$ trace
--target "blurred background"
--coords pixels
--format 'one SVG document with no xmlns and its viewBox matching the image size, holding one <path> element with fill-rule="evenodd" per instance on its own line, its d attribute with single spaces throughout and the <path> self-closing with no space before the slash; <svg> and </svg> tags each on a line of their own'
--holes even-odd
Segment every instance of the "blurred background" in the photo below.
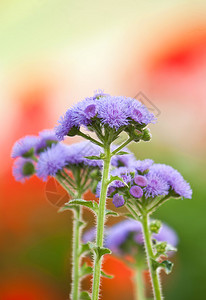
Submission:
<svg viewBox="0 0 206 300">
<path fill-rule="evenodd" d="M 0 0 L 0 118 L 1 122 L 0 215 L 0 300 L 60 300 L 69 299 L 70 283 L 72 220 L 72 213 L 57 214 L 57 209 L 48 202 L 45 196 L 45 184 L 35 177 L 23 184 L 15 182 L 11 173 L 12 162 L 10 155 L 12 145 L 19 138 L 28 134 L 36 134 L 44 128 L 53 128 L 57 123 L 58 118 L 74 103 L 86 96 L 91 96 L 96 89 L 103 89 L 106 93 L 134 97 L 141 91 L 154 105 L 149 107 L 156 113 L 160 112 L 157 124 L 150 126 L 153 138 L 150 143 L 134 144 L 130 147 L 140 159 L 151 158 L 160 163 L 167 163 L 178 169 L 191 184 L 194 192 L 192 200 L 172 200 L 166 203 L 155 216 L 166 222 L 178 232 L 180 241 L 178 252 L 173 259 L 175 266 L 171 276 L 164 276 L 163 285 L 165 300 L 204 299 L 206 291 L 205 280 L 206 261 L 205 256 L 206 243 L 205 234 L 206 223 L 205 218 L 206 203 L 205 199 L 206 135 L 206 4 L 205 0 L 125 1 L 112 1 L 29 0 Z M 133 300 L 132 273 L 119 259 L 110 257 L 105 260 L 105 271 L 116 274 L 116 279 L 104 279 L 102 283 L 102 299 Z M 94 223 L 93 216 L 85 210 L 85 218 L 89 219 L 88 229 Z M 86 279 L 82 286 L 89 288 L 90 282 Z M 108 221 L 109 226 L 119 220 L 114 218 Z"/>
</svg>

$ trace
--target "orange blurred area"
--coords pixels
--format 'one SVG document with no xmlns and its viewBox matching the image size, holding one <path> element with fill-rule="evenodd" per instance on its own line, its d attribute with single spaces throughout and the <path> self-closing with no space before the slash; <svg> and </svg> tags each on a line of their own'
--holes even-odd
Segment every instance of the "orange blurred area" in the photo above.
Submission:
<svg viewBox="0 0 206 300">
<path fill-rule="evenodd" d="M 61 300 L 61 294 L 51 286 L 51 284 L 45 282 L 40 278 L 32 278 L 31 274 L 26 274 L 22 276 L 22 274 L 18 275 L 17 273 L 16 277 L 10 277 L 6 280 L 4 279 L 0 286 L 1 292 L 0 290 L 0 294 L 1 300 L 46 300 L 44 299 L 51 300 Z"/>
</svg>

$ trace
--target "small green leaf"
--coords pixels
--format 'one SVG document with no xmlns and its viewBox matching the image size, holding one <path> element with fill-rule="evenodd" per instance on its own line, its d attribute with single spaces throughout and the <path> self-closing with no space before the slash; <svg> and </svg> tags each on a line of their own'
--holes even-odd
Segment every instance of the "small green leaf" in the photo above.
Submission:
<svg viewBox="0 0 206 300">
<path fill-rule="evenodd" d="M 114 155 L 128 155 L 129 153 L 125 151 L 119 151 L 119 152 Z"/>
<path fill-rule="evenodd" d="M 67 202 L 64 206 L 60 207 L 58 211 L 56 212 L 60 213 L 65 211 L 72 210 L 74 209 L 75 211 L 76 207 L 77 206 L 72 205 L 74 206 L 70 205 L 67 205 L 69 204 Z"/>
<path fill-rule="evenodd" d="M 164 261 L 160 263 L 157 261 L 151 258 L 152 263 L 152 267 L 154 271 L 158 269 L 159 268 L 161 268 L 165 270 L 166 274 L 168 274 L 172 271 L 173 263 L 171 261 L 167 260 Z"/>
<path fill-rule="evenodd" d="M 99 258 L 104 255 L 106 254 L 110 254 L 111 252 L 111 250 L 107 248 L 103 247 L 96 247 L 95 246 L 94 251 Z"/>
<path fill-rule="evenodd" d="M 111 175 L 109 180 L 108 185 L 114 181 L 120 181 L 126 185 L 128 187 L 127 183 L 125 183 L 121 177 L 117 176 L 113 176 Z"/>
<path fill-rule="evenodd" d="M 84 263 L 81 268 L 80 271 L 80 277 L 85 277 L 83 276 L 89 275 L 93 273 L 93 268 L 92 267 L 87 265 L 87 263 Z"/>
<path fill-rule="evenodd" d="M 86 243 L 81 245 L 80 255 L 84 254 L 83 253 L 91 251 L 91 249 L 89 243 Z"/>
<path fill-rule="evenodd" d="M 171 273 L 173 267 L 173 263 L 171 261 L 167 260 L 166 260 L 161 263 L 161 264 L 164 269 L 166 273 L 167 274 Z"/>
<path fill-rule="evenodd" d="M 82 291 L 80 294 L 80 300 L 91 300 L 91 297 L 89 293 L 85 291 Z"/>
<path fill-rule="evenodd" d="M 115 276 L 107 274 L 102 271 L 101 270 L 101 275 L 104 277 L 111 279 Z"/>
<path fill-rule="evenodd" d="M 107 248 L 103 247 L 97 247 L 95 243 L 89 242 L 88 242 L 90 249 L 95 252 L 95 254 L 99 257 L 97 258 L 102 258 L 100 257 L 106 254 L 110 254 L 111 252 L 111 250 Z"/>
<path fill-rule="evenodd" d="M 85 200 L 81 199 L 74 199 L 64 205 L 70 207 L 71 204 L 71 206 L 78 205 L 82 205 L 91 209 L 97 214 L 98 212 L 98 205 L 94 200 L 94 202 L 90 200 L 90 201 Z"/>
<path fill-rule="evenodd" d="M 105 215 L 108 216 L 119 216 L 119 214 L 118 213 L 111 210 L 106 209 L 105 211 Z"/>
</svg>

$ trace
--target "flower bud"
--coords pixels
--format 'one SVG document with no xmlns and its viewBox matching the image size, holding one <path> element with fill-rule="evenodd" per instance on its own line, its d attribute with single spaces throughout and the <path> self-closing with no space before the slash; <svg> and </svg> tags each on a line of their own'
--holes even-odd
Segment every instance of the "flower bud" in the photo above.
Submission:
<svg viewBox="0 0 206 300">
<path fill-rule="evenodd" d="M 151 133 L 150 133 L 149 129 L 145 129 L 143 130 L 143 134 L 141 138 L 141 139 L 145 141 L 150 141 L 151 137 Z"/>
<path fill-rule="evenodd" d="M 150 225 L 150 231 L 153 233 L 158 234 L 160 229 L 162 225 L 161 221 L 157 220 L 155 220 L 151 222 Z"/>
</svg>

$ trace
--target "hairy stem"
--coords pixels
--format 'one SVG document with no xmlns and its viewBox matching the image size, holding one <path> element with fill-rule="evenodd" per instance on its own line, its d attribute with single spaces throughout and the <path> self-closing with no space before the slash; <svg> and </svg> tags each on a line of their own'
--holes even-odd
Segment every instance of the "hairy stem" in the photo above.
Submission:
<svg viewBox="0 0 206 300">
<path fill-rule="evenodd" d="M 142 223 L 144 238 L 145 247 L 147 256 L 147 261 L 149 268 L 151 278 L 154 297 L 155 300 L 163 300 L 161 290 L 160 281 L 157 270 L 154 270 L 152 263 L 152 259 L 155 259 L 155 256 L 153 252 L 151 238 L 151 234 L 149 228 L 148 214 L 144 213 L 142 219 Z"/>
<path fill-rule="evenodd" d="M 97 227 L 96 246 L 99 247 L 103 247 L 104 228 L 105 216 L 105 208 L 107 192 L 108 180 L 110 163 L 111 157 L 110 148 L 108 145 L 105 149 L 105 157 L 104 162 L 103 173 L 99 203 L 99 209 L 97 221 Z M 98 300 L 99 292 L 100 279 L 101 269 L 102 255 L 100 258 L 99 255 L 95 254 L 94 270 L 93 279 L 92 300 Z"/>
<path fill-rule="evenodd" d="M 146 299 L 145 296 L 144 282 L 143 275 L 143 271 L 140 267 L 136 269 L 134 278 L 135 294 L 135 299 L 138 300 L 144 300 Z"/>
<path fill-rule="evenodd" d="M 79 295 L 80 275 L 80 256 L 79 252 L 80 248 L 80 242 L 81 228 L 80 230 L 82 220 L 81 219 L 81 212 L 82 208 L 78 205 L 75 210 L 73 223 L 74 228 L 73 233 L 74 237 L 73 241 L 73 270 L 72 274 L 73 278 L 72 295 L 72 299 L 75 300 L 79 300 Z M 79 199 L 83 198 L 82 197 L 82 192 L 81 181 L 80 170 L 78 169 L 75 175 L 76 185 L 77 188 L 76 193 L 77 191 L 76 197 Z"/>
<path fill-rule="evenodd" d="M 80 245 L 80 224 L 79 224 L 81 216 L 80 208 L 78 205 L 74 211 L 73 230 L 73 237 L 74 235 L 73 242 L 73 259 L 72 280 L 72 299 L 74 300 L 78 300 L 79 298 L 79 282 L 80 276 L 79 278 L 80 259 L 79 253 Z"/>
</svg>

